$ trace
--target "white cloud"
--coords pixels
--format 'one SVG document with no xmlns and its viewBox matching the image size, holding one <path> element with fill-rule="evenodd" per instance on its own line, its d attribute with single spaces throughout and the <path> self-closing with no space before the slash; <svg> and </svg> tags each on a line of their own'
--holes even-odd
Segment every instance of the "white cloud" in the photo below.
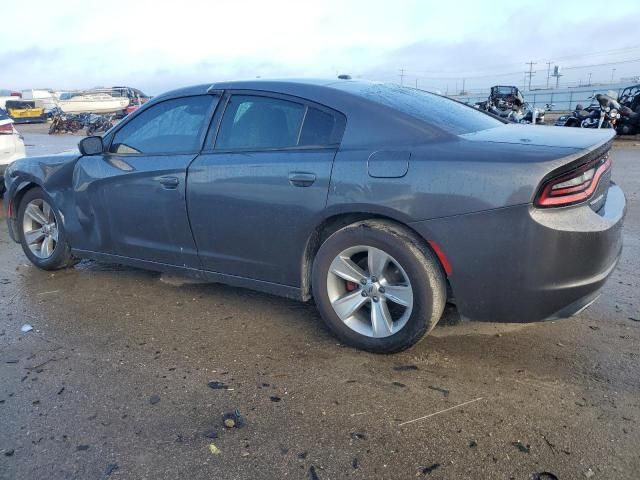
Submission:
<svg viewBox="0 0 640 480">
<path fill-rule="evenodd" d="M 399 67 L 415 72 L 476 70 L 497 63 L 522 63 L 530 58 L 546 57 L 571 48 L 573 52 L 586 50 L 592 45 L 599 49 L 614 48 L 619 45 L 606 43 L 617 21 L 640 11 L 640 5 L 633 1 L 618 2 L 615 10 L 601 11 L 601 3 L 539 1 L 534 4 L 504 0 L 484 2 L 470 0 L 447 2 L 408 0 L 383 1 L 345 0 L 310 1 L 188 0 L 162 2 L 143 0 L 113 1 L 90 6 L 86 0 L 31 0 L 26 3 L 11 2 L 2 7 L 3 27 L 0 32 L 0 87 L 24 88 L 47 85 L 59 88 L 70 88 L 127 83 L 156 92 L 186 83 L 206 82 L 229 78 L 263 76 L 333 76 L 337 71 L 396 79 Z M 590 26 L 582 38 L 575 39 L 575 32 L 564 42 L 558 32 L 576 25 Z M 489 51 L 472 51 L 460 56 L 460 45 L 491 47 Z M 597 24 L 608 25 L 599 35 Z M 29 17 L 28 29 L 21 19 Z"/>
</svg>

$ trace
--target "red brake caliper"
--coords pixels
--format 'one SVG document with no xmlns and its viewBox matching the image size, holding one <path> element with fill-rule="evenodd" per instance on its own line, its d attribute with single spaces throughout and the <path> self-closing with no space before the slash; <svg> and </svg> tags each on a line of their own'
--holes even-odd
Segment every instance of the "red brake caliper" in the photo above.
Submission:
<svg viewBox="0 0 640 480">
<path fill-rule="evenodd" d="M 358 287 L 359 286 L 355 283 L 350 281 L 346 281 L 346 290 L 350 292 L 356 290 Z"/>
</svg>

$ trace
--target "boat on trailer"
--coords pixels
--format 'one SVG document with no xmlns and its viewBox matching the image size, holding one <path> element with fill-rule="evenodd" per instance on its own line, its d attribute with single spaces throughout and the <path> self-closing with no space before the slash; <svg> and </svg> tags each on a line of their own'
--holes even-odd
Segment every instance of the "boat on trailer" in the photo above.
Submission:
<svg viewBox="0 0 640 480">
<path fill-rule="evenodd" d="M 113 113 L 121 111 L 125 109 L 129 106 L 129 99 L 125 97 L 115 97 L 103 92 L 68 92 L 62 94 L 57 102 L 59 107 L 63 112 L 75 114 L 84 113 Z"/>
</svg>

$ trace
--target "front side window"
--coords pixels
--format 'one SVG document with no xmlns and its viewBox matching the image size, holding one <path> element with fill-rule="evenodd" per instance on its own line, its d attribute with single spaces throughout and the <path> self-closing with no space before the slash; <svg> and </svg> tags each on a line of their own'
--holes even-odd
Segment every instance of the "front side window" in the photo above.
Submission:
<svg viewBox="0 0 640 480">
<path fill-rule="evenodd" d="M 301 104 L 284 100 L 266 97 L 239 95 L 234 95 L 230 99 L 224 114 L 216 143 L 216 149 L 261 149 L 293 147 L 297 145 L 299 133 L 305 110 L 305 106 Z"/>
<path fill-rule="evenodd" d="M 218 101 L 218 97 L 205 95 L 189 97 L 177 98 L 159 103 L 142 112 L 117 131 L 110 146 L 110 153 L 127 154 L 193 153 L 199 150 L 201 135 L 206 126 L 213 103 Z"/>
</svg>

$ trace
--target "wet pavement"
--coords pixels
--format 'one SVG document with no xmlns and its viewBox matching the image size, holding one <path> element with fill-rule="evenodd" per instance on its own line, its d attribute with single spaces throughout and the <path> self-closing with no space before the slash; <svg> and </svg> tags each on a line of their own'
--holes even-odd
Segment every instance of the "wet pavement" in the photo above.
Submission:
<svg viewBox="0 0 640 480">
<path fill-rule="evenodd" d="M 324 328 L 313 306 L 254 292 L 218 285 L 186 283 L 151 272 L 87 261 L 65 271 L 43 272 L 29 265 L 19 246 L 10 242 L 4 222 L 0 229 L 0 479 L 204 479 L 479 478 L 638 479 L 640 462 L 640 150 L 624 146 L 614 149 L 614 179 L 624 187 L 629 202 L 623 258 L 600 298 L 592 307 L 573 319 L 528 325 L 457 322 L 453 309 L 427 339 L 407 352 L 387 356 L 370 354 L 343 347 Z M 242 428 L 225 429 L 222 414 L 239 409 L 244 421 Z M 19 330 L 26 322 L 35 328 L 27 334 Z M 545 471 L 556 475 L 535 477 Z"/>
</svg>

